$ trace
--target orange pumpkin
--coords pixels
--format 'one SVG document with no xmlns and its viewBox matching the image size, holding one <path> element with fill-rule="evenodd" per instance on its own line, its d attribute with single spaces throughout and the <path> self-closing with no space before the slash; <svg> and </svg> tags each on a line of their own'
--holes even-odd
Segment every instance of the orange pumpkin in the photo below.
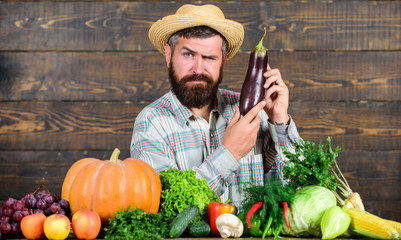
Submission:
<svg viewBox="0 0 401 240">
<path fill-rule="evenodd" d="M 94 158 L 85 158 L 80 160 L 73 164 L 67 173 L 62 186 L 62 199 L 69 201 L 72 214 L 79 210 L 89 210 L 97 212 L 100 215 L 103 225 L 108 225 L 108 219 L 115 217 L 117 211 L 124 210 L 130 206 L 134 206 L 142 209 L 146 212 L 157 213 L 159 209 L 161 190 L 161 184 L 160 179 L 156 171 L 149 165 L 141 160 L 130 158 L 123 160 L 118 159 L 120 151 L 115 149 L 110 159 L 102 161 Z"/>
</svg>

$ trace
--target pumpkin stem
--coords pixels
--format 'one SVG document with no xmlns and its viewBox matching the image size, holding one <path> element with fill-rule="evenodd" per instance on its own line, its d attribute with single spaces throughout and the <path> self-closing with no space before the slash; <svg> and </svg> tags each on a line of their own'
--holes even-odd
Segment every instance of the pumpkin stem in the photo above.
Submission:
<svg viewBox="0 0 401 240">
<path fill-rule="evenodd" d="M 116 162 L 114 163 L 118 162 L 118 158 L 120 153 L 120 150 L 117 148 L 115 148 L 111 156 L 110 161 L 112 162 Z"/>
</svg>

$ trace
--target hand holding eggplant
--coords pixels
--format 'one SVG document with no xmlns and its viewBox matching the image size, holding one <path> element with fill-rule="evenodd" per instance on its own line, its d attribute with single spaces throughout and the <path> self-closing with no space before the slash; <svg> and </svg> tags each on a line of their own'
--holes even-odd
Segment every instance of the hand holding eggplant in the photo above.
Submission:
<svg viewBox="0 0 401 240">
<path fill-rule="evenodd" d="M 241 115 L 238 107 L 236 105 L 236 110 L 230 122 L 227 127 L 222 143 L 234 157 L 238 160 L 248 154 L 249 152 L 256 143 L 257 135 L 260 127 L 261 119 L 259 113 L 265 106 L 265 101 L 261 101 L 252 108 L 246 115 L 241 118 Z"/>
<path fill-rule="evenodd" d="M 284 82 L 278 69 L 271 69 L 268 64 L 267 71 L 262 75 L 267 79 L 264 85 L 265 91 L 265 95 L 264 100 L 266 101 L 266 105 L 264 109 L 268 116 L 272 124 L 288 124 L 289 120 L 289 116 L 287 111 L 289 104 L 289 92 L 288 88 Z"/>
</svg>

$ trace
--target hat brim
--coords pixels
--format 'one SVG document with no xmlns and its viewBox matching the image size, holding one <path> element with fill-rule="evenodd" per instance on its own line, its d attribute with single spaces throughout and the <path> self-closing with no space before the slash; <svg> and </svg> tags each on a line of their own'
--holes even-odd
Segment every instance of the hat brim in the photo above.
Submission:
<svg viewBox="0 0 401 240">
<path fill-rule="evenodd" d="M 156 48 L 159 51 L 165 56 L 164 48 L 167 42 L 171 35 L 180 30 L 191 27 L 202 26 L 206 26 L 210 27 L 214 29 L 224 36 L 227 42 L 227 61 L 231 58 L 237 53 L 241 46 L 244 38 L 244 31 L 243 26 L 239 23 L 231 20 L 225 19 L 213 19 L 199 16 L 180 14 L 173 15 L 167 16 L 160 20 L 159 20 L 152 25 L 148 33 L 149 38 L 152 43 Z"/>
</svg>

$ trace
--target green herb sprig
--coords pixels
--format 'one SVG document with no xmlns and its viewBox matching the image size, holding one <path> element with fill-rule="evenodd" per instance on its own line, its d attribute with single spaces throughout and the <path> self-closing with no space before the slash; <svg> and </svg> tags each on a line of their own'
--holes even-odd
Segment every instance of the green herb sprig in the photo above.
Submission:
<svg viewBox="0 0 401 240">
<path fill-rule="evenodd" d="M 114 219 L 109 219 L 109 226 L 105 230 L 105 239 L 129 239 L 164 239 L 168 237 L 169 231 L 168 223 L 163 220 L 163 215 L 159 213 L 154 214 L 152 213 L 146 213 L 143 209 L 131 207 L 129 207 L 125 210 L 122 210 L 117 213 Z"/>
<path fill-rule="evenodd" d="M 284 179 L 290 179 L 289 186 L 295 189 L 310 185 L 317 185 L 325 187 L 333 191 L 335 191 L 338 186 L 335 175 L 332 172 L 332 165 L 336 163 L 335 160 L 342 148 L 336 147 L 333 152 L 331 145 L 331 139 L 329 136 L 327 139 L 326 149 L 324 149 L 324 145 L 321 143 L 316 147 L 314 142 L 307 140 L 300 141 L 294 145 L 295 149 L 295 154 L 284 148 L 282 149 L 288 160 L 287 165 L 283 170 Z"/>
</svg>

